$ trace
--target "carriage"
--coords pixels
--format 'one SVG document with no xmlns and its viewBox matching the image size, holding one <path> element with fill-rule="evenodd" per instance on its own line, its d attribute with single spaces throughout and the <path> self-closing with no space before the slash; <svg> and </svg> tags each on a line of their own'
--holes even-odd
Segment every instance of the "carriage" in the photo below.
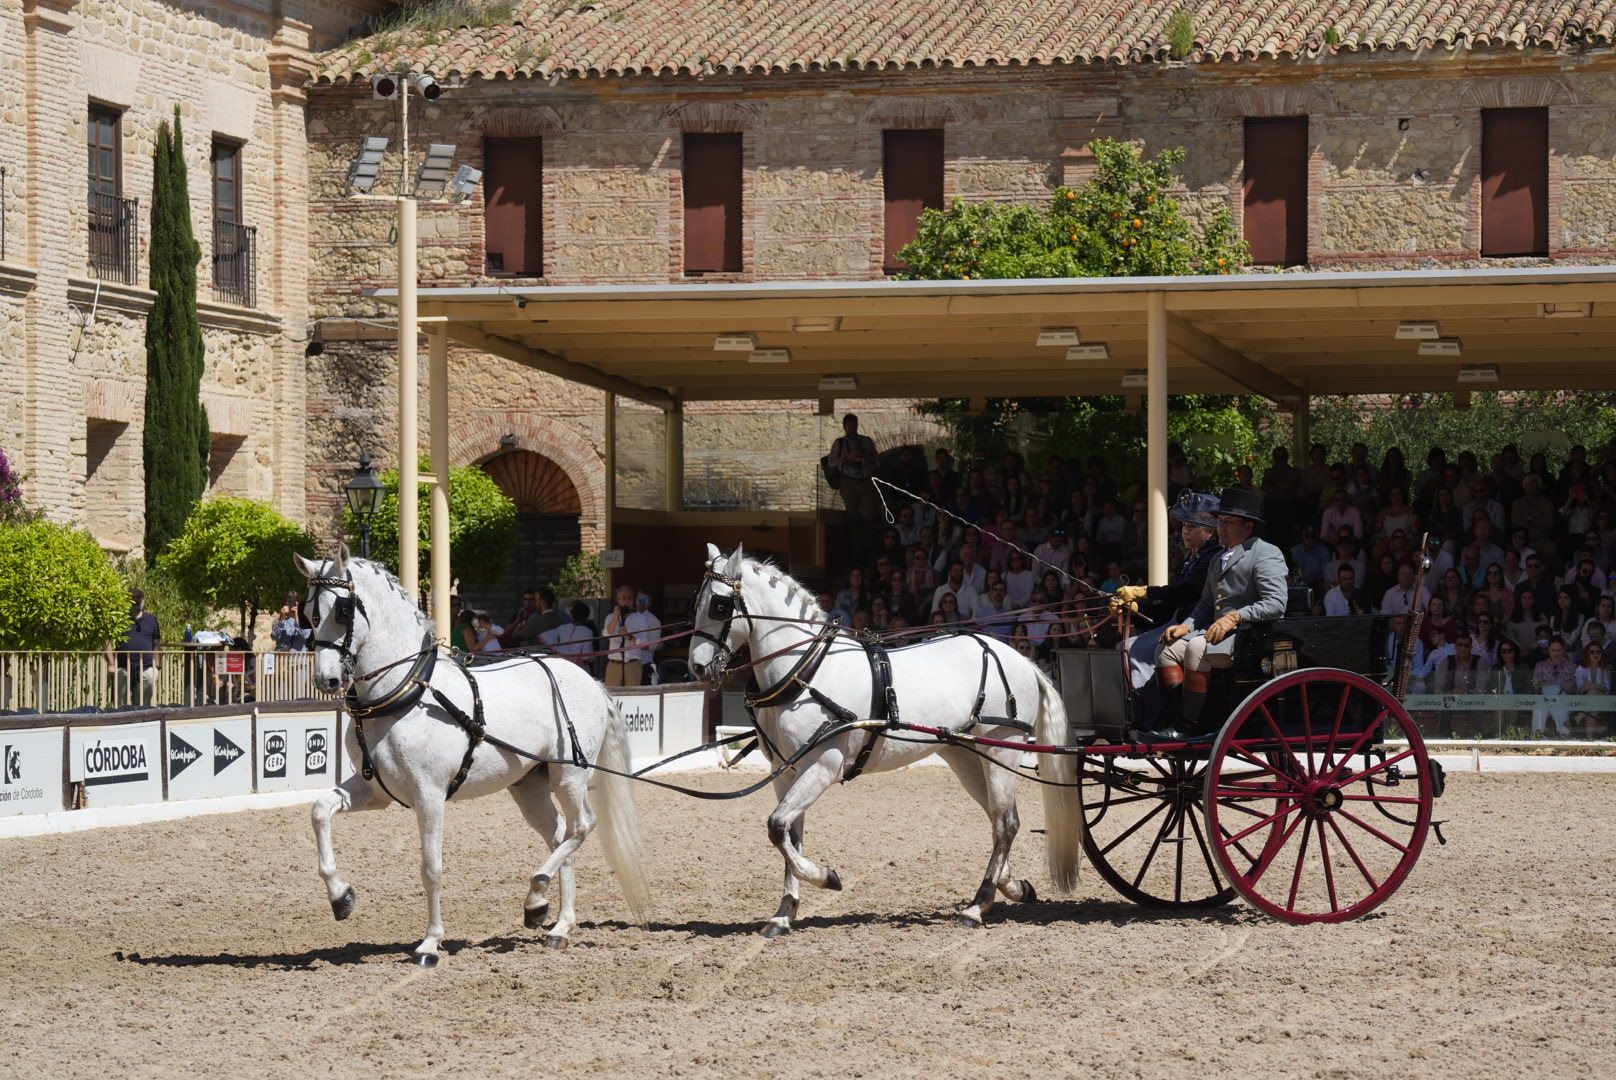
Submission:
<svg viewBox="0 0 1616 1080">
<path fill-rule="evenodd" d="M 1063 695 L 1070 715 L 1092 717 L 1078 768 L 1085 855 L 1102 878 L 1130 901 L 1157 909 L 1207 909 L 1230 903 L 1237 894 L 1272 916 L 1294 923 L 1346 921 L 1367 914 L 1395 892 L 1420 856 L 1444 782 L 1441 766 L 1430 759 L 1416 725 L 1400 701 L 1407 686 L 1407 658 L 1379 656 L 1389 627 L 1382 616 L 1286 618 L 1242 627 L 1230 667 L 1213 674 L 1206 716 L 1225 718 L 1215 737 L 1191 742 L 1139 745 L 1126 738 L 1142 717 L 1140 694 L 1129 689 L 1124 652 L 1075 650 L 1058 653 Z"/>
</svg>

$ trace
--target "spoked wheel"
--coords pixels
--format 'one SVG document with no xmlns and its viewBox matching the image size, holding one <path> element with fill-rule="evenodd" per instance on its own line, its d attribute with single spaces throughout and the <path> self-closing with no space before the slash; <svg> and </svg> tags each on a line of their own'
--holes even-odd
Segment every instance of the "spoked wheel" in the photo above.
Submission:
<svg viewBox="0 0 1616 1080">
<path fill-rule="evenodd" d="M 1278 918 L 1295 923 L 1347 921 L 1370 912 L 1396 891 L 1419 857 L 1430 821 L 1436 781 L 1420 733 L 1388 690 L 1358 674 L 1330 669 L 1305 669 L 1275 679 L 1254 692 L 1234 713 L 1214 744 L 1205 779 L 1204 805 L 1217 862 L 1223 875 L 1249 902 Z"/>
<path fill-rule="evenodd" d="M 1089 756 L 1079 759 L 1081 811 L 1085 819 L 1084 851 L 1091 865 L 1119 894 L 1142 906 L 1163 909 L 1213 908 L 1230 902 L 1236 893 L 1218 873 L 1202 806 L 1206 758 L 1168 754 L 1122 761 L 1111 755 Z"/>
</svg>

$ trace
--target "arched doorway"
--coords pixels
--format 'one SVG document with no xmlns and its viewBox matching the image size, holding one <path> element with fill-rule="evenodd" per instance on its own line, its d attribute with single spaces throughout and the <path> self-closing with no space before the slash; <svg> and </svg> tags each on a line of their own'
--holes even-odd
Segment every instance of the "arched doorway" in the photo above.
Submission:
<svg viewBox="0 0 1616 1080">
<path fill-rule="evenodd" d="M 567 558 L 580 550 L 580 516 L 582 508 L 578 490 L 562 467 L 548 457 L 529 450 L 515 449 L 498 455 L 482 463 L 481 467 L 517 505 L 517 538 L 507 570 L 498 584 L 464 597 L 467 602 L 489 611 L 498 622 L 505 619 L 520 606 L 522 592 L 528 588 L 553 583 Z"/>
</svg>

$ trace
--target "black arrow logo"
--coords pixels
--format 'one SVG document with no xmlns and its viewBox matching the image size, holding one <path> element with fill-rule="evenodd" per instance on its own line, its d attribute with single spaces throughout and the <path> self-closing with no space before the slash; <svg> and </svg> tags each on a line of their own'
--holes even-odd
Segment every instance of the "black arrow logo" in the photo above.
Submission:
<svg viewBox="0 0 1616 1080">
<path fill-rule="evenodd" d="M 202 754 L 172 731 L 168 734 L 170 738 L 170 778 L 177 777 L 191 764 L 200 758 Z"/>
<path fill-rule="evenodd" d="M 216 776 L 235 761 L 244 756 L 244 751 L 215 727 L 214 732 L 213 771 Z"/>
</svg>

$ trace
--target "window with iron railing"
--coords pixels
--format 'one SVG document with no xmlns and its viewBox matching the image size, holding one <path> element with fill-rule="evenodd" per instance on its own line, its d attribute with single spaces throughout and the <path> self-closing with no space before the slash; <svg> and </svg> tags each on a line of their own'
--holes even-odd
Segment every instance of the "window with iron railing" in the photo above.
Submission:
<svg viewBox="0 0 1616 1080">
<path fill-rule="evenodd" d="M 256 307 L 256 228 L 220 219 L 215 221 L 213 256 L 213 286 L 216 299 L 245 307 Z"/>
<path fill-rule="evenodd" d="M 138 279 L 138 201 L 91 190 L 88 197 L 89 225 L 89 264 L 98 278 L 136 285 Z"/>
</svg>

